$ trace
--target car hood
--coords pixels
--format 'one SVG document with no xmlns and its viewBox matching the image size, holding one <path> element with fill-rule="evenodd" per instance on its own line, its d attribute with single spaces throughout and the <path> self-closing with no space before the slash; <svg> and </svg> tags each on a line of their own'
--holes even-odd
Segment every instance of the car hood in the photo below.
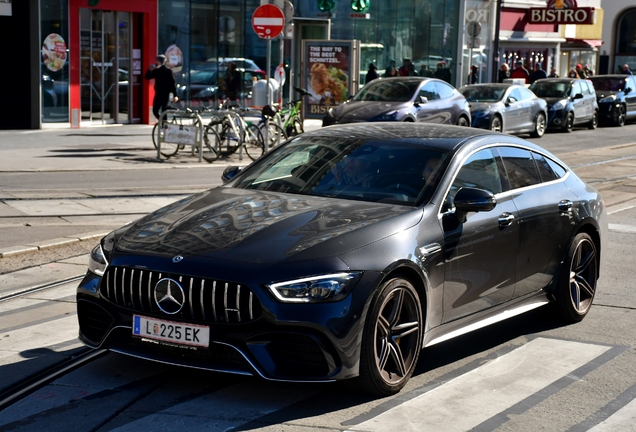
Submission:
<svg viewBox="0 0 636 432">
<path fill-rule="evenodd" d="M 422 209 L 404 206 L 287 194 L 220 187 L 184 199 L 151 213 L 131 225 L 116 231 L 114 255 L 173 256 L 177 255 L 202 256 L 263 264 L 337 256 L 402 231 L 416 224 L 422 218 Z"/>
<path fill-rule="evenodd" d="M 353 122 L 370 121 L 381 115 L 395 110 L 399 110 L 409 106 L 413 106 L 413 102 L 386 102 L 364 101 L 356 101 L 352 100 L 340 105 L 336 110 L 335 117 L 338 122 L 345 123 Z"/>
<path fill-rule="evenodd" d="M 501 103 L 497 102 L 485 102 L 471 101 L 469 102 L 470 112 L 473 113 L 478 112 L 482 112 L 487 110 L 494 109 Z"/>
<path fill-rule="evenodd" d="M 564 100 L 569 100 L 569 97 L 564 96 L 562 97 L 545 97 L 541 98 L 544 99 L 549 105 L 553 105 L 558 102 Z"/>
<path fill-rule="evenodd" d="M 612 91 L 604 90 L 602 91 L 598 91 L 596 92 L 597 100 L 600 100 L 604 98 L 612 95 L 616 95 L 622 93 L 621 91 Z"/>
</svg>

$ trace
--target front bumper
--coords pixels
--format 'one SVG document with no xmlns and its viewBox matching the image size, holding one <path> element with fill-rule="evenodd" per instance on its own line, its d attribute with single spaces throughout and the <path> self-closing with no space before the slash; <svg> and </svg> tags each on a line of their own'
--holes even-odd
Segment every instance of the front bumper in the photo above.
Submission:
<svg viewBox="0 0 636 432">
<path fill-rule="evenodd" d="M 208 305 L 212 301 L 209 293 L 204 294 L 191 288 L 184 309 L 177 315 L 167 315 L 151 305 L 151 297 L 144 298 L 149 284 L 130 275 L 130 286 L 142 287 L 140 291 L 113 290 L 104 279 L 89 272 L 79 285 L 77 292 L 77 308 L 81 342 L 93 348 L 105 348 L 117 352 L 164 363 L 228 373 L 259 376 L 266 379 L 285 381 L 330 381 L 358 376 L 361 334 L 371 294 L 382 275 L 376 272 L 365 272 L 353 291 L 340 302 L 305 304 L 283 303 L 278 301 L 264 288 L 242 286 L 242 291 L 250 290 L 254 297 L 252 315 L 239 322 L 220 311 L 214 319 L 208 306 L 207 314 L 198 311 L 204 309 L 197 299 L 203 299 Z M 210 338 L 209 348 L 192 347 L 143 339 L 132 335 L 132 319 L 134 313 L 158 319 L 209 326 Z M 238 297 L 233 291 L 216 295 L 220 309 L 233 310 L 232 299 Z M 245 310 L 245 305 L 235 307 Z"/>
<path fill-rule="evenodd" d="M 552 105 L 548 105 L 548 121 L 547 128 L 563 128 L 567 118 L 568 110 L 565 108 L 558 109 L 554 109 Z"/>
<path fill-rule="evenodd" d="M 615 121 L 618 113 L 621 106 L 621 103 L 617 101 L 613 101 L 611 102 L 604 102 L 598 104 L 599 108 L 599 121 Z"/>
</svg>

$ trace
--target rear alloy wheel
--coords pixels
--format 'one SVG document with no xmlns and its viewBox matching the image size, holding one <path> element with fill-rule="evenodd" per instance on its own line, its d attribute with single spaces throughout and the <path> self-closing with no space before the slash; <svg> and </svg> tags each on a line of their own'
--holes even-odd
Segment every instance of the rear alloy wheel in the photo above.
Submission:
<svg viewBox="0 0 636 432">
<path fill-rule="evenodd" d="M 598 112 L 599 111 L 595 110 L 592 119 L 588 125 L 588 128 L 591 129 L 596 129 L 598 125 L 599 121 L 599 117 Z"/>
<path fill-rule="evenodd" d="M 614 121 L 614 125 L 618 127 L 621 127 L 625 125 L 625 107 L 621 105 L 617 111 Z"/>
<path fill-rule="evenodd" d="M 572 132 L 574 124 L 574 116 L 572 112 L 569 112 L 564 123 L 562 128 L 563 132 L 569 133 Z"/>
<path fill-rule="evenodd" d="M 470 127 L 470 124 L 468 120 L 465 116 L 460 116 L 457 123 L 458 126 L 466 127 Z"/>
<path fill-rule="evenodd" d="M 495 115 L 492 120 L 490 127 L 490 130 L 493 131 L 498 132 L 502 132 L 503 130 L 502 122 L 501 118 L 497 115 Z"/>
<path fill-rule="evenodd" d="M 543 136 L 545 133 L 547 125 L 546 124 L 546 118 L 544 114 L 545 113 L 540 112 L 537 116 L 535 120 L 534 129 L 531 134 L 531 136 L 535 138 L 539 138 Z"/>
<path fill-rule="evenodd" d="M 581 321 L 590 310 L 595 294 L 598 275 L 598 260 L 596 247 L 590 236 L 586 233 L 578 233 L 571 244 L 566 258 L 563 263 L 562 273 L 556 293 L 556 305 L 560 318 L 569 323 L 575 323 Z"/>
<path fill-rule="evenodd" d="M 356 389 L 377 395 L 385 396 L 397 393 L 404 387 L 414 371 L 420 353 L 423 334 L 423 318 L 419 295 L 411 283 L 401 278 L 396 278 L 384 283 L 379 290 L 369 311 L 364 328 L 361 348 L 360 377 L 352 382 Z"/>
</svg>

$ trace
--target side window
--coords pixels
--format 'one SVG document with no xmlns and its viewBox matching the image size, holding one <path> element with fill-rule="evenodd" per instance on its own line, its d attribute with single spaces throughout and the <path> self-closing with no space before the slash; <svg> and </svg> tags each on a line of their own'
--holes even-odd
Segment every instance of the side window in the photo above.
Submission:
<svg viewBox="0 0 636 432">
<path fill-rule="evenodd" d="M 591 82 L 587 81 L 583 82 L 582 81 L 582 85 L 584 90 L 584 94 L 591 95 L 592 95 L 596 92 L 594 92 L 594 88 Z"/>
<path fill-rule="evenodd" d="M 499 170 L 493 154 L 489 148 L 478 152 L 469 157 L 464 163 L 457 174 L 450 189 L 447 203 L 452 203 L 452 199 L 459 190 L 464 187 L 478 188 L 487 190 L 495 194 L 502 192 L 500 176 Z"/>
<path fill-rule="evenodd" d="M 510 93 L 508 97 L 514 99 L 514 101 L 519 101 L 521 100 L 521 96 L 518 89 L 513 89 Z"/>
<path fill-rule="evenodd" d="M 558 178 L 564 177 L 567 171 L 559 164 L 552 160 L 553 159 L 546 158 L 547 163 L 548 163 L 552 170 Z"/>
<path fill-rule="evenodd" d="M 511 189 L 515 189 L 529 186 L 537 184 L 541 182 L 535 162 L 529 150 L 512 147 L 499 147 L 498 149 L 503 161 L 508 177 Z"/>
<path fill-rule="evenodd" d="M 559 178 L 548 163 L 545 157 L 537 153 L 532 152 L 532 155 L 535 160 L 540 176 L 542 182 L 547 182 L 555 180 Z"/>
<path fill-rule="evenodd" d="M 635 91 L 636 91 L 636 78 L 632 77 L 629 77 L 628 83 L 627 86 L 630 87 L 632 92 Z"/>
<path fill-rule="evenodd" d="M 572 87 L 571 97 L 572 95 L 572 97 L 578 94 L 583 94 L 583 90 L 580 81 L 575 81 Z"/>
<path fill-rule="evenodd" d="M 436 82 L 437 93 L 438 93 L 440 98 L 443 99 L 450 98 L 453 94 L 453 88 L 446 84 L 441 82 Z"/>
<path fill-rule="evenodd" d="M 421 97 L 422 96 L 427 97 L 428 101 L 432 101 L 438 99 L 434 81 L 429 81 L 431 82 L 426 83 L 420 92 Z"/>
<path fill-rule="evenodd" d="M 524 88 L 519 88 L 518 91 L 521 98 L 521 100 L 527 100 L 532 98 L 532 92 Z"/>
</svg>

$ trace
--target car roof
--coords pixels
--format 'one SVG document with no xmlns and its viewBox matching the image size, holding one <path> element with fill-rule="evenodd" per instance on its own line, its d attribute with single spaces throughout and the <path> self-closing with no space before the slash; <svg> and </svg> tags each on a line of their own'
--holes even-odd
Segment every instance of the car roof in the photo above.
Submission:
<svg viewBox="0 0 636 432">
<path fill-rule="evenodd" d="M 526 87 L 518 84 L 508 83 L 477 83 L 475 84 L 471 84 L 460 87 L 462 88 L 466 88 L 483 87 L 504 88 L 513 87 Z"/>
<path fill-rule="evenodd" d="M 397 141 L 419 143 L 430 148 L 437 148 L 441 150 L 450 151 L 457 148 L 461 144 L 472 139 L 491 137 L 495 140 L 500 140 L 503 134 L 481 129 L 449 125 L 443 125 L 427 123 L 397 122 L 364 122 L 329 126 L 302 134 L 303 138 L 324 137 L 345 138 L 385 142 Z M 518 141 L 516 137 L 509 136 L 511 140 Z"/>
<path fill-rule="evenodd" d="M 611 74 L 607 75 L 598 75 L 592 76 L 587 79 L 592 80 L 596 78 L 603 78 L 608 79 L 606 78 L 615 79 L 624 79 L 630 76 L 632 76 L 628 74 Z"/>
</svg>

